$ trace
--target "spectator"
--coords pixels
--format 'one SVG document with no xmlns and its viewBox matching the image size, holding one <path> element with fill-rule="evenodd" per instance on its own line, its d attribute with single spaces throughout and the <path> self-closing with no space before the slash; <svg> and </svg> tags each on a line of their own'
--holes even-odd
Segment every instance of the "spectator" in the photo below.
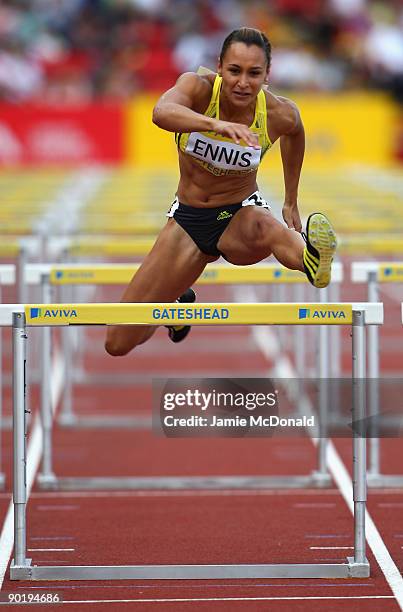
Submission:
<svg viewBox="0 0 403 612">
<path fill-rule="evenodd" d="M 273 58 L 271 81 L 273 87 L 335 91 L 347 87 L 374 87 L 391 90 L 403 102 L 403 18 L 399 0 L 389 0 L 382 3 L 369 0 L 3 0 L 0 7 L 0 98 L 19 102 L 39 97 L 54 101 L 68 100 L 83 101 L 99 98 L 127 99 L 140 90 L 165 90 L 182 71 L 197 69 L 200 64 L 215 69 L 220 40 L 231 30 L 243 24 L 267 31 L 273 45 Z"/>
</svg>

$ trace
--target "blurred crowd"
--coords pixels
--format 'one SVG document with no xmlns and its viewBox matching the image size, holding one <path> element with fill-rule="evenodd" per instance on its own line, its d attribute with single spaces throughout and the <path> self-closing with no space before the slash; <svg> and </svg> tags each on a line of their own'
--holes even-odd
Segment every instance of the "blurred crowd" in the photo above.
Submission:
<svg viewBox="0 0 403 612">
<path fill-rule="evenodd" d="M 214 69 L 223 39 L 232 30 L 242 25 L 257 27 L 267 34 L 274 47 L 270 83 L 274 91 L 293 89 L 336 91 L 354 88 L 378 88 L 390 91 L 403 103 L 403 0 L 0 0 L 0 99 L 18 103 L 29 100 L 43 100 L 52 103 L 79 103 L 96 99 L 124 101 L 140 91 L 161 91 L 171 86 L 180 72 L 197 69 L 200 64 Z"/>
</svg>

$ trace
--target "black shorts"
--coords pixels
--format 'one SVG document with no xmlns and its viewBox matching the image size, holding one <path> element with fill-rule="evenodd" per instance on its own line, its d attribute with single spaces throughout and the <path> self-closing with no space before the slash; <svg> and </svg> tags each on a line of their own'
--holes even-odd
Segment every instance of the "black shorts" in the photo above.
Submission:
<svg viewBox="0 0 403 612">
<path fill-rule="evenodd" d="M 234 215 L 243 207 L 253 205 L 262 206 L 270 211 L 270 207 L 260 194 L 256 191 L 240 203 L 211 208 L 194 207 L 181 203 L 176 197 L 166 216 L 174 218 L 179 225 L 186 231 L 198 247 L 204 254 L 216 256 L 222 255 L 217 246 L 218 241 Z"/>
</svg>

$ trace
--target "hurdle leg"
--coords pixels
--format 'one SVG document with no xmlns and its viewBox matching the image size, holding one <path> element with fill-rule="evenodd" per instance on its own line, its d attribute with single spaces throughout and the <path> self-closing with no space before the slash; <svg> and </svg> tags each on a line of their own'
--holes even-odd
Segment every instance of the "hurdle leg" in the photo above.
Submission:
<svg viewBox="0 0 403 612">
<path fill-rule="evenodd" d="M 340 396 L 342 371 L 341 362 L 341 328 L 338 326 L 331 326 L 329 332 L 329 345 L 328 349 L 329 359 L 329 376 L 332 382 L 329 381 L 329 413 L 331 416 L 331 421 L 341 421 L 342 415 Z M 329 290 L 329 296 L 330 302 L 337 303 L 341 301 L 340 283 L 330 283 Z"/>
<path fill-rule="evenodd" d="M 365 417 L 365 378 L 366 374 L 365 357 L 365 324 L 363 311 L 353 312 L 352 343 L 353 375 L 352 380 L 353 384 L 352 395 L 352 421 L 355 426 L 353 430 L 353 489 L 354 511 L 354 557 L 347 560 L 356 568 L 369 571 L 369 564 L 366 558 L 365 525 L 366 500 L 367 496 L 366 485 L 366 438 L 364 421 Z"/>
<path fill-rule="evenodd" d="M 331 360 L 329 357 L 329 373 L 331 378 L 339 378 L 341 375 L 341 330 L 339 326 L 331 326 L 329 332 L 329 336 L 331 351 Z M 336 303 L 340 302 L 340 287 L 339 283 L 333 283 L 329 285 L 329 296 L 330 302 Z"/>
<path fill-rule="evenodd" d="M 331 479 L 327 469 L 327 433 L 328 429 L 327 424 L 328 415 L 329 389 L 328 378 L 329 380 L 329 328 L 325 325 L 320 325 L 318 328 L 319 339 L 318 358 L 319 386 L 319 404 L 318 408 L 319 426 L 319 438 L 317 448 L 317 468 L 313 473 L 313 479 L 327 487 L 331 483 Z M 326 303 L 328 298 L 328 290 L 326 288 L 321 291 L 321 302 Z"/>
<path fill-rule="evenodd" d="M 371 326 L 368 332 L 368 368 L 370 392 L 369 403 L 369 410 L 373 426 L 369 440 L 369 451 L 368 482 L 369 486 L 378 484 L 381 478 L 380 471 L 380 443 L 378 435 L 377 419 L 379 414 L 379 389 L 378 385 L 379 371 L 379 331 L 377 326 Z M 379 291 L 376 271 L 370 271 L 368 277 L 368 302 L 377 302 L 379 298 Z"/>
<path fill-rule="evenodd" d="M 305 358 L 306 352 L 305 347 L 306 341 L 305 326 L 295 326 L 294 331 L 294 359 L 296 372 L 299 379 L 300 387 L 302 392 L 302 380 L 306 375 L 306 367 Z M 294 301 L 301 304 L 304 300 L 304 284 L 296 284 L 294 287 Z"/>
<path fill-rule="evenodd" d="M 72 334 L 79 331 L 68 327 L 61 328 L 61 340 L 64 365 L 64 385 L 62 401 L 60 413 L 58 420 L 59 424 L 67 426 L 76 424 L 77 419 L 73 411 L 72 397 L 73 393 L 73 341 Z M 60 301 L 65 304 L 73 300 L 73 291 L 71 286 L 65 285 L 60 286 Z M 62 263 L 72 261 L 70 254 L 69 249 L 64 249 L 62 253 Z"/>
<path fill-rule="evenodd" d="M 64 386 L 62 403 L 60 415 L 58 421 L 61 425 L 70 426 L 76 424 L 77 418 L 73 410 L 73 404 L 72 400 L 73 392 L 73 358 L 72 333 L 76 331 L 69 327 L 63 327 L 61 330 L 61 335 L 62 349 L 64 360 Z M 68 299 L 70 291 L 68 286 L 61 286 L 61 301 L 64 303 L 69 301 Z"/>
<path fill-rule="evenodd" d="M 26 393 L 26 340 L 25 315 L 21 313 L 13 313 L 13 326 L 12 330 L 13 338 L 13 492 L 14 514 L 14 558 L 11 564 L 11 573 L 14 568 L 27 568 L 32 560 L 26 558 L 26 504 L 27 500 L 26 483 L 26 407 L 25 403 Z"/>
<path fill-rule="evenodd" d="M 279 284 L 273 286 L 274 292 L 274 296 L 273 302 L 278 302 L 282 303 L 286 302 L 286 286 L 283 284 Z M 284 326 L 278 326 L 277 330 L 279 342 L 285 353 L 286 350 L 287 338 L 287 328 Z"/>
<path fill-rule="evenodd" d="M 30 297 L 28 289 L 28 283 L 26 282 L 25 273 L 28 256 L 28 247 L 20 243 L 16 269 L 17 300 L 19 304 L 30 303 Z M 31 403 L 30 391 L 29 386 L 31 381 L 27 380 L 26 383 L 26 400 L 27 422 L 30 422 L 31 411 L 30 407 Z M 32 340 L 28 348 L 28 362 L 32 356 L 34 343 Z"/>
<path fill-rule="evenodd" d="M 48 486 L 56 481 L 55 475 L 52 470 L 52 432 L 53 418 L 51 402 L 51 370 L 52 366 L 51 359 L 51 329 L 48 325 L 42 328 L 41 359 L 41 419 L 43 439 L 41 472 L 38 475 L 38 482 L 40 486 Z M 42 293 L 42 299 L 44 304 L 51 302 L 51 288 L 48 274 L 43 274 L 41 279 Z"/>
</svg>

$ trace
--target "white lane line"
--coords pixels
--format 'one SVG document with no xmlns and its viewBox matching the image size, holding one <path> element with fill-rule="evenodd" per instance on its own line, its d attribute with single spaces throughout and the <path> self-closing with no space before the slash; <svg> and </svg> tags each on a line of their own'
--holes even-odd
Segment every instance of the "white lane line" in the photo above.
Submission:
<svg viewBox="0 0 403 612">
<path fill-rule="evenodd" d="M 352 550 L 355 548 L 352 546 L 326 546 L 322 547 L 318 546 L 310 546 L 309 548 L 312 550 Z"/>
<path fill-rule="evenodd" d="M 365 595 L 363 596 L 312 596 L 264 597 L 234 597 L 188 598 L 172 598 L 134 599 L 115 599 L 93 600 L 64 600 L 61 604 L 74 604 L 127 603 L 163 603 L 210 602 L 231 601 L 235 602 L 240 601 L 244 602 L 253 601 L 304 601 L 319 600 L 323 601 L 346 600 L 381 600 L 394 599 L 393 595 Z"/>
<path fill-rule="evenodd" d="M 308 539 L 329 539 L 342 538 L 342 539 L 351 537 L 347 534 L 306 534 L 304 537 Z"/>
<path fill-rule="evenodd" d="M 366 540 L 388 583 L 401 609 L 403 610 L 403 578 L 391 556 L 372 518 L 366 508 L 365 516 L 366 534 Z M 352 480 L 333 443 L 330 439 L 327 445 L 327 464 L 330 472 L 346 503 L 352 514 L 354 514 L 354 509 Z M 251 329 L 257 345 L 266 357 L 279 363 L 279 355 L 273 354 L 275 339 L 269 327 L 252 326 Z M 247 296 L 245 290 L 241 298 L 242 302 L 255 301 L 255 296 L 253 290 L 249 290 Z M 281 376 L 285 378 L 292 370 L 293 377 L 297 377 L 290 360 Z M 318 438 L 312 438 L 313 443 L 317 446 Z M 281 372 L 277 365 L 277 372 Z"/>
<path fill-rule="evenodd" d="M 41 458 L 42 452 L 42 430 L 40 422 L 40 416 L 37 412 L 34 422 L 27 449 L 27 499 L 28 499 Z M 14 512 L 12 500 L 9 505 L 0 536 L 0 590 L 2 587 L 5 575 L 14 544 Z M 62 390 L 64 374 L 63 369 L 63 362 L 60 354 L 57 353 L 53 362 L 51 385 L 51 395 L 52 409 L 55 410 Z"/>
<path fill-rule="evenodd" d="M 365 518 L 365 522 L 366 540 L 388 583 L 401 609 L 403 610 L 403 578 L 388 550 L 372 518 L 366 509 Z M 354 510 L 354 506 L 352 490 L 352 482 L 349 474 L 335 448 L 332 442 L 329 442 L 327 452 L 327 458 L 329 469 L 345 500 L 353 515 Z"/>
<path fill-rule="evenodd" d="M 27 551 L 30 552 L 74 552 L 76 548 L 28 548 Z"/>
<path fill-rule="evenodd" d="M 30 541 L 41 541 L 45 540 L 52 541 L 68 540 L 72 540 L 76 539 L 72 536 L 38 536 L 34 537 L 29 537 Z"/>
<path fill-rule="evenodd" d="M 35 510 L 42 511 L 70 511 L 79 509 L 81 507 L 78 505 L 38 505 Z"/>
<path fill-rule="evenodd" d="M 334 503 L 326 503 L 312 502 L 310 503 L 295 503 L 294 502 L 293 507 L 298 508 L 333 508 L 337 505 Z"/>
</svg>

